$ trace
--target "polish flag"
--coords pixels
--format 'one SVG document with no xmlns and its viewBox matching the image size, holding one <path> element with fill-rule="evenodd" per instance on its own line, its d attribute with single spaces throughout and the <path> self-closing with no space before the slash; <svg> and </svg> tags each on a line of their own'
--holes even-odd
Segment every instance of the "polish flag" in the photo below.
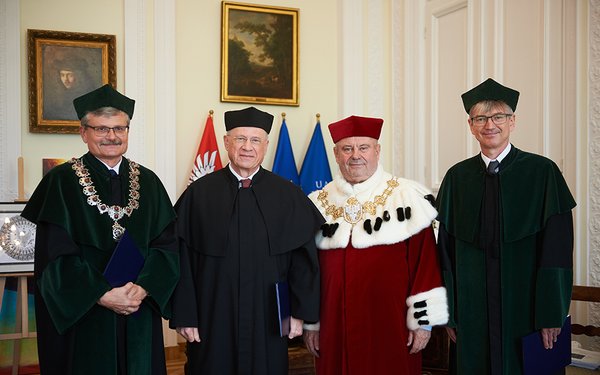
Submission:
<svg viewBox="0 0 600 375">
<path fill-rule="evenodd" d="M 219 154 L 213 123 L 213 111 L 211 110 L 207 119 L 201 141 L 197 153 L 189 180 L 188 184 L 207 174 L 222 168 L 221 160 Z"/>
</svg>

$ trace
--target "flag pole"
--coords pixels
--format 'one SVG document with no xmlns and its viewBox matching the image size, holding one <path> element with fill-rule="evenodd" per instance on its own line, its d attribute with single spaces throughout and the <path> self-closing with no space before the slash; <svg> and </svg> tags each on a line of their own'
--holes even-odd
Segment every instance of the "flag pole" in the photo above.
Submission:
<svg viewBox="0 0 600 375">
<path fill-rule="evenodd" d="M 209 115 L 212 119 L 214 113 L 215 112 L 211 109 L 210 111 L 209 109 Z"/>
<path fill-rule="evenodd" d="M 320 113 L 316 113 L 316 119 L 319 124 L 320 122 L 320 115 L 321 117 Z"/>
</svg>

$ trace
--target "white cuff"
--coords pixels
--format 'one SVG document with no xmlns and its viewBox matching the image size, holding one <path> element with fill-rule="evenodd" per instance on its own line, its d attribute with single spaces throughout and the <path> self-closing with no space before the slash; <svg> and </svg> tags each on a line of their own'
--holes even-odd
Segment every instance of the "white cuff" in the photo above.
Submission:
<svg viewBox="0 0 600 375">
<path fill-rule="evenodd" d="M 439 287 L 409 297 L 406 302 L 408 307 L 407 318 L 407 326 L 409 330 L 414 330 L 423 326 L 443 325 L 447 323 L 449 315 L 448 310 L 446 291 L 445 287 Z"/>
<path fill-rule="evenodd" d="M 316 322 L 318 323 L 310 324 L 305 323 L 303 324 L 303 328 L 304 330 L 315 331 L 319 331 L 320 329 L 320 322 Z"/>
</svg>

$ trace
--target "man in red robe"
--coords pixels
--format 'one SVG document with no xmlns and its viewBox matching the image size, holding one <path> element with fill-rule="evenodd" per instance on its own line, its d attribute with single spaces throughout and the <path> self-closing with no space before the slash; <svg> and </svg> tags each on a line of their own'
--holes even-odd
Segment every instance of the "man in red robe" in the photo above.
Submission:
<svg viewBox="0 0 600 375">
<path fill-rule="evenodd" d="M 325 217 L 326 222 L 316 236 L 321 272 L 321 297 L 320 320 L 317 324 L 305 324 L 304 339 L 307 347 L 316 357 L 317 375 L 344 374 L 421 374 L 421 351 L 429 341 L 431 325 L 445 324 L 448 316 L 446 293 L 442 283 L 432 223 L 438 214 L 432 205 L 433 198 L 428 190 L 416 182 L 392 176 L 379 166 L 380 145 L 378 141 L 383 123 L 381 119 L 353 116 L 328 125 L 335 145 L 334 153 L 341 172 L 332 182 L 309 196 Z"/>
</svg>

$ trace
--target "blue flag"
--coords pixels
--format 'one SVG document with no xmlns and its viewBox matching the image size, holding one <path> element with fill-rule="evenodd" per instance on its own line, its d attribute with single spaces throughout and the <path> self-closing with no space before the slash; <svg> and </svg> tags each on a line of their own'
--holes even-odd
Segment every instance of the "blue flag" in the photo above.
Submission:
<svg viewBox="0 0 600 375">
<path fill-rule="evenodd" d="M 286 179 L 298 185 L 299 183 L 299 178 L 292 149 L 288 131 L 285 120 L 285 118 L 282 123 L 272 170 L 272 172 L 277 174 Z"/>
<path fill-rule="evenodd" d="M 320 122 L 317 122 L 316 126 L 301 168 L 300 175 L 300 185 L 303 191 L 308 194 L 316 190 L 322 189 L 327 183 L 331 182 L 332 178 L 325 147 L 320 125 Z"/>
</svg>

